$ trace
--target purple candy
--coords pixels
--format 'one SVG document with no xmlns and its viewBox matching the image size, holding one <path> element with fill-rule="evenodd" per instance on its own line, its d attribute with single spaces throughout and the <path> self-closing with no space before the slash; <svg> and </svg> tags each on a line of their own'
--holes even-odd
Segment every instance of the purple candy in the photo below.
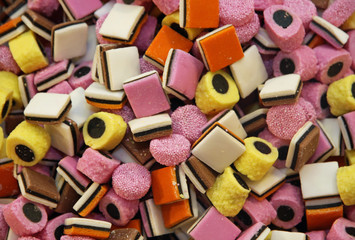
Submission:
<svg viewBox="0 0 355 240">
<path fill-rule="evenodd" d="M 120 109 L 102 109 L 102 111 L 116 114 L 121 116 L 124 120 L 127 123 L 132 120 L 136 118 L 131 107 L 126 104 L 126 105 L 122 106 L 124 107 Z"/>
<path fill-rule="evenodd" d="M 6 46 L 0 46 L 0 71 L 7 71 L 12 72 L 17 75 L 21 72 L 21 70 L 13 58 L 12 53 L 11 55 L 10 49 Z"/>
</svg>

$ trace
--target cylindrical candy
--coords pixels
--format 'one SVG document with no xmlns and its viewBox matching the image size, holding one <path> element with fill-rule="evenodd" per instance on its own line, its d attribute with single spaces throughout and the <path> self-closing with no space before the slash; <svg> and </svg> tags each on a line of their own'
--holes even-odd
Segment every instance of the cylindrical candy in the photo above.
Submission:
<svg viewBox="0 0 355 240">
<path fill-rule="evenodd" d="M 328 117 L 330 113 L 329 110 L 329 106 L 327 100 L 327 95 L 328 85 L 317 82 L 308 82 L 303 85 L 303 86 L 300 97 L 304 98 L 304 99 L 310 103 L 311 103 L 314 108 L 316 113 L 317 119 L 322 119 Z"/>
<path fill-rule="evenodd" d="M 23 105 L 20 92 L 19 90 L 18 79 L 17 75 L 16 75 L 11 72 L 0 71 L 0 80 L 2 88 L 6 88 L 12 91 L 13 91 L 12 99 L 13 97 L 12 106 L 12 110 L 18 109 L 22 109 L 23 107 Z"/>
<path fill-rule="evenodd" d="M 350 221 L 344 218 L 337 218 L 339 219 L 335 220 L 327 236 L 327 240 L 347 240 L 354 239 L 355 237 L 355 222 Z"/>
<path fill-rule="evenodd" d="M 42 240 L 54 240 L 61 239 L 61 235 L 62 237 L 64 235 L 63 230 L 64 232 L 64 220 L 67 218 L 75 217 L 76 216 L 72 213 L 65 213 L 67 214 L 63 214 L 49 221 L 48 222 L 45 228 L 41 232 L 40 236 Z"/>
<path fill-rule="evenodd" d="M 337 172 L 337 184 L 340 196 L 344 204 L 344 205 L 348 206 L 355 205 L 355 165 L 350 165 L 352 166 L 348 166 L 340 167 Z"/>
<path fill-rule="evenodd" d="M 9 89 L 5 88 L 1 88 L 0 91 L 0 123 L 2 123 L 6 118 L 11 110 L 12 106 L 12 102 L 13 91 Z"/>
</svg>

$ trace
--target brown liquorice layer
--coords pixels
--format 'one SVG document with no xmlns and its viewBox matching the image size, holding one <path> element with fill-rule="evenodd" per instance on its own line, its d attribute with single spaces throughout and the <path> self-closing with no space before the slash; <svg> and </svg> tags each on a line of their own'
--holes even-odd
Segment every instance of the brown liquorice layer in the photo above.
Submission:
<svg viewBox="0 0 355 240">
<path fill-rule="evenodd" d="M 266 115 L 267 114 L 263 113 L 259 115 L 258 115 L 251 119 L 243 123 L 242 124 L 242 125 L 244 128 L 248 125 L 252 124 L 257 121 L 261 119 L 265 119 L 266 121 Z"/>
<path fill-rule="evenodd" d="M 51 122 L 60 120 L 67 112 L 71 106 L 71 101 L 69 101 L 69 102 L 65 108 L 59 116 L 60 117 L 55 118 L 51 118 L 37 117 L 29 117 L 25 116 L 25 119 L 30 121 L 47 122 Z"/>
<path fill-rule="evenodd" d="M 172 126 L 170 125 L 166 125 L 168 126 L 163 126 L 152 129 L 147 130 L 135 133 L 133 133 L 133 136 L 137 138 L 152 134 L 159 132 L 170 130 L 172 129 Z"/>
<path fill-rule="evenodd" d="M 38 22 L 33 19 L 31 15 L 26 12 L 25 12 L 23 16 L 24 16 L 35 26 L 39 28 L 48 34 L 51 35 L 51 29 L 49 29 L 45 27 Z"/>
<path fill-rule="evenodd" d="M 196 179 L 206 191 L 208 188 L 204 182 L 197 173 L 195 169 L 193 167 L 189 161 L 188 159 L 185 163 Z"/>
<path fill-rule="evenodd" d="M 37 88 L 57 78 L 65 74 L 67 74 L 72 63 L 70 62 L 72 61 L 68 61 L 68 63 L 65 70 L 58 72 L 44 80 L 38 83 L 36 83 L 36 86 Z"/>
</svg>

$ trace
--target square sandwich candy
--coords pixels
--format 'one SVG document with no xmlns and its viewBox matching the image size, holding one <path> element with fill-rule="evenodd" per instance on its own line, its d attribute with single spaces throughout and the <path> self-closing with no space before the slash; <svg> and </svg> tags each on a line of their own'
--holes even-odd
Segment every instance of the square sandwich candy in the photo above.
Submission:
<svg viewBox="0 0 355 240">
<path fill-rule="evenodd" d="M 180 0 L 179 10 L 180 12 L 180 27 L 185 28 L 185 27 L 192 28 L 217 28 L 219 24 L 219 0 Z"/>
<path fill-rule="evenodd" d="M 126 101 L 125 93 L 123 90 L 117 91 L 112 91 L 108 89 L 103 85 L 99 83 L 95 82 L 93 82 L 85 91 L 85 96 L 86 102 L 94 107 L 98 108 L 111 109 L 121 109 Z"/>
<path fill-rule="evenodd" d="M 71 21 L 84 18 L 85 17 L 89 15 L 98 9 L 102 6 L 102 4 L 100 0 L 86 0 L 84 5 L 80 0 L 58 0 L 61 5 L 64 11 Z"/>
</svg>

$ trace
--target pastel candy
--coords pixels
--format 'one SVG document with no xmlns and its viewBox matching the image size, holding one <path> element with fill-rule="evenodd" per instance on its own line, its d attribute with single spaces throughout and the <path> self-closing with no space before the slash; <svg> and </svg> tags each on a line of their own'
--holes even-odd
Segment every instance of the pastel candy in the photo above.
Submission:
<svg viewBox="0 0 355 240">
<path fill-rule="evenodd" d="M 296 0 L 298 1 L 290 0 L 284 0 L 284 2 L 283 4 L 288 7 L 302 20 L 305 30 L 308 30 L 310 22 L 312 21 L 312 17 L 316 15 L 317 15 L 317 9 L 313 2 L 312 1 L 304 0 Z"/>
<path fill-rule="evenodd" d="M 5 220 L 10 227 L 14 232 L 16 234 L 20 236 L 26 236 L 34 234 L 40 232 L 44 228 L 47 223 L 47 213 L 44 207 L 40 204 L 34 203 L 22 197 L 19 197 L 14 201 L 4 207 L 3 212 Z"/>
<path fill-rule="evenodd" d="M 289 229 L 295 226 L 300 223 L 304 214 L 304 205 L 302 199 L 301 192 L 299 188 L 288 183 L 286 183 L 277 191 L 272 196 L 270 202 L 275 209 L 277 213 L 276 218 L 271 222 L 275 225 L 284 229 Z"/>
<path fill-rule="evenodd" d="M 254 13 L 254 2 L 250 0 L 246 1 L 244 1 L 239 0 L 233 1 L 223 0 L 219 2 L 220 23 L 221 25 L 230 24 L 234 25 L 236 27 L 243 25 L 251 21 L 253 17 Z M 237 11 L 231 11 L 231 9 L 235 9 Z"/>
<path fill-rule="evenodd" d="M 327 236 L 327 240 L 335 239 L 344 240 L 354 238 L 354 236 L 355 222 L 350 221 L 344 218 L 340 218 L 335 221 L 334 222 Z"/>
<path fill-rule="evenodd" d="M 2 122 L 6 119 L 10 112 L 12 107 L 13 97 L 12 99 L 13 93 L 13 91 L 9 89 L 5 88 L 0 90 L 0 101 L 1 111 L 0 122 Z"/>
<path fill-rule="evenodd" d="M 273 67 L 274 75 L 277 76 L 293 73 L 299 74 L 302 81 L 307 81 L 315 77 L 318 71 L 317 58 L 313 50 L 307 46 L 301 46 L 293 51 L 289 53 L 284 52 L 280 51 L 274 59 L 273 63 Z"/>
<path fill-rule="evenodd" d="M 348 32 L 349 38 L 349 39 L 346 45 L 345 44 L 345 49 L 349 52 L 352 58 L 352 63 L 351 67 L 354 71 L 355 67 L 355 49 L 354 45 L 355 47 L 354 41 L 355 43 L 355 30 L 353 30 Z"/>
<path fill-rule="evenodd" d="M 18 79 L 16 75 L 11 72 L 1 71 L 0 72 L 0 80 L 4 89 L 7 90 L 5 89 L 12 91 L 12 97 L 13 101 L 12 102 L 12 110 L 21 109 L 23 108 L 23 105 L 21 100 L 21 96 L 19 88 Z"/>
<path fill-rule="evenodd" d="M 322 17 L 323 18 L 331 23 L 337 27 L 338 27 L 344 23 L 351 15 L 355 10 L 355 8 L 354 3 L 350 0 L 337 0 L 339 1 L 335 1 L 323 12 Z"/>
<path fill-rule="evenodd" d="M 40 13 L 46 16 L 51 16 L 54 11 L 58 9 L 59 5 L 59 2 L 55 0 L 48 0 L 50 1 L 44 0 L 29 0 L 28 3 L 28 8 L 32 10 Z"/>
<path fill-rule="evenodd" d="M 352 166 L 348 166 L 340 167 L 337 172 L 337 184 L 340 196 L 344 204 L 344 205 L 348 206 L 355 205 L 354 186 L 352 183 L 354 182 L 354 177 L 355 165 L 350 165 Z"/>
<path fill-rule="evenodd" d="M 1 204 L 0 205 L 0 237 L 1 239 L 5 239 L 7 234 L 8 229 L 8 225 L 5 220 L 3 214 L 4 207 L 7 205 Z"/>
<path fill-rule="evenodd" d="M 85 5 L 82 5 L 80 1 L 76 0 L 60 0 L 59 2 L 63 8 L 64 12 L 66 13 L 70 20 L 82 19 L 83 18 L 92 13 L 103 5 L 102 4 L 99 0 L 90 0 L 85 3 Z"/>
<path fill-rule="evenodd" d="M 127 163 L 117 167 L 113 174 L 112 179 L 113 188 L 118 195 L 123 198 L 129 200 L 133 200 L 142 198 L 148 191 L 151 185 L 151 176 L 149 171 L 144 167 L 138 164 L 134 163 Z"/>
<path fill-rule="evenodd" d="M 101 184 L 106 183 L 110 180 L 113 173 L 116 168 L 120 165 L 120 161 L 114 159 L 109 155 L 103 152 L 100 152 L 90 148 L 87 148 L 83 154 L 81 158 L 79 158 L 77 166 L 76 166 L 78 170 L 84 174 L 93 181 Z"/>
<path fill-rule="evenodd" d="M 59 216 L 50 220 L 47 224 L 45 228 L 40 232 L 41 239 L 46 240 L 60 239 L 64 234 L 63 232 L 64 230 L 64 221 L 67 217 L 68 218 L 76 216 L 72 213 L 67 213 Z"/>
<path fill-rule="evenodd" d="M 12 72 L 17 75 L 19 74 L 21 70 L 20 69 L 13 57 L 11 53 L 9 48 L 6 46 L 0 46 L 0 71 L 8 71 Z"/>
<path fill-rule="evenodd" d="M 99 204 L 99 208 L 100 210 L 107 220 L 114 224 L 118 226 L 123 226 L 127 224 L 134 216 L 137 213 L 139 201 L 137 200 L 127 200 L 120 197 L 115 193 L 113 189 L 111 189 L 101 200 Z"/>
<path fill-rule="evenodd" d="M 305 30 L 303 26 L 302 20 L 294 13 L 293 13 L 292 9 L 286 6 L 275 5 L 265 9 L 264 14 L 265 27 L 271 39 L 279 46 L 282 51 L 289 52 L 294 50 L 298 48 L 302 43 L 303 39 L 305 35 Z"/>
<path fill-rule="evenodd" d="M 326 44 L 325 45 L 321 45 L 314 48 L 316 55 L 318 60 L 319 70 L 316 76 L 317 80 L 325 84 L 329 84 L 337 80 L 341 79 L 346 72 L 349 68 L 351 64 L 351 58 L 350 53 L 343 49 L 336 49 Z"/>
<path fill-rule="evenodd" d="M 355 219 L 355 206 L 345 206 L 344 209 L 344 216 L 346 216 L 346 218 L 352 221 L 354 221 Z"/>
<path fill-rule="evenodd" d="M 310 239 L 311 240 L 322 240 L 326 239 L 326 232 L 324 231 L 313 231 L 305 233 L 307 234 L 307 235 Z"/>
<path fill-rule="evenodd" d="M 154 17 L 149 15 L 146 22 L 144 24 L 141 29 L 137 38 L 134 42 L 133 44 L 137 47 L 140 52 L 143 52 L 147 50 L 154 37 L 155 32 L 157 25 L 157 18 Z"/>
<path fill-rule="evenodd" d="M 55 85 L 49 89 L 48 90 L 47 92 L 50 93 L 67 94 L 70 94 L 73 90 L 73 89 L 69 84 L 67 81 L 63 81 Z"/>
<path fill-rule="evenodd" d="M 239 236 L 238 240 L 247 240 L 258 239 L 258 238 L 262 239 L 266 239 L 270 232 L 270 230 L 266 225 L 261 222 L 257 222 L 259 223 L 256 223 L 252 226 L 246 230 L 242 232 L 243 233 Z"/>
<path fill-rule="evenodd" d="M 269 225 L 275 218 L 277 214 L 276 211 L 268 200 L 264 199 L 260 201 L 251 196 L 250 195 L 244 204 L 243 209 L 238 213 L 234 219 L 241 227 L 241 228 L 245 230 L 251 227 L 256 224 L 261 223 L 265 225 Z"/>
<path fill-rule="evenodd" d="M 19 76 L 18 79 L 18 84 L 21 97 L 24 108 L 25 107 L 27 106 L 29 102 L 34 96 L 38 91 L 34 83 L 34 78 L 35 74 L 31 73 L 33 74 L 23 75 Z"/>
<path fill-rule="evenodd" d="M 249 22 L 248 22 L 243 25 L 242 25 L 235 27 L 236 32 L 238 36 L 240 43 L 246 43 L 252 39 L 258 32 L 260 28 L 260 21 L 258 15 L 255 13 Z"/>
<path fill-rule="evenodd" d="M 140 67 L 141 73 L 149 72 L 154 70 L 158 72 L 160 75 L 163 71 L 155 66 L 148 62 L 143 58 L 140 58 Z"/>
<path fill-rule="evenodd" d="M 91 72 L 92 62 L 83 62 L 74 68 L 73 73 L 69 79 L 68 80 L 69 85 L 74 89 L 81 87 L 84 89 L 86 89 L 93 81 L 91 77 Z"/>
<path fill-rule="evenodd" d="M 168 15 L 174 12 L 179 9 L 179 0 L 153 0 L 153 3 L 158 7 L 160 11 L 166 15 Z"/>
<path fill-rule="evenodd" d="M 306 82 L 308 83 L 304 83 L 301 93 L 301 97 L 303 98 L 310 103 L 311 103 L 315 110 L 317 119 L 322 119 L 328 117 L 330 113 L 329 111 L 329 107 L 327 99 L 327 95 L 328 85 L 316 82 Z"/>
<path fill-rule="evenodd" d="M 106 19 L 108 15 L 108 13 L 105 14 L 101 16 L 100 16 L 96 23 L 95 27 L 96 37 L 99 44 L 107 44 L 114 43 L 114 42 L 104 38 L 99 32 L 102 26 L 102 25 Z"/>
</svg>

